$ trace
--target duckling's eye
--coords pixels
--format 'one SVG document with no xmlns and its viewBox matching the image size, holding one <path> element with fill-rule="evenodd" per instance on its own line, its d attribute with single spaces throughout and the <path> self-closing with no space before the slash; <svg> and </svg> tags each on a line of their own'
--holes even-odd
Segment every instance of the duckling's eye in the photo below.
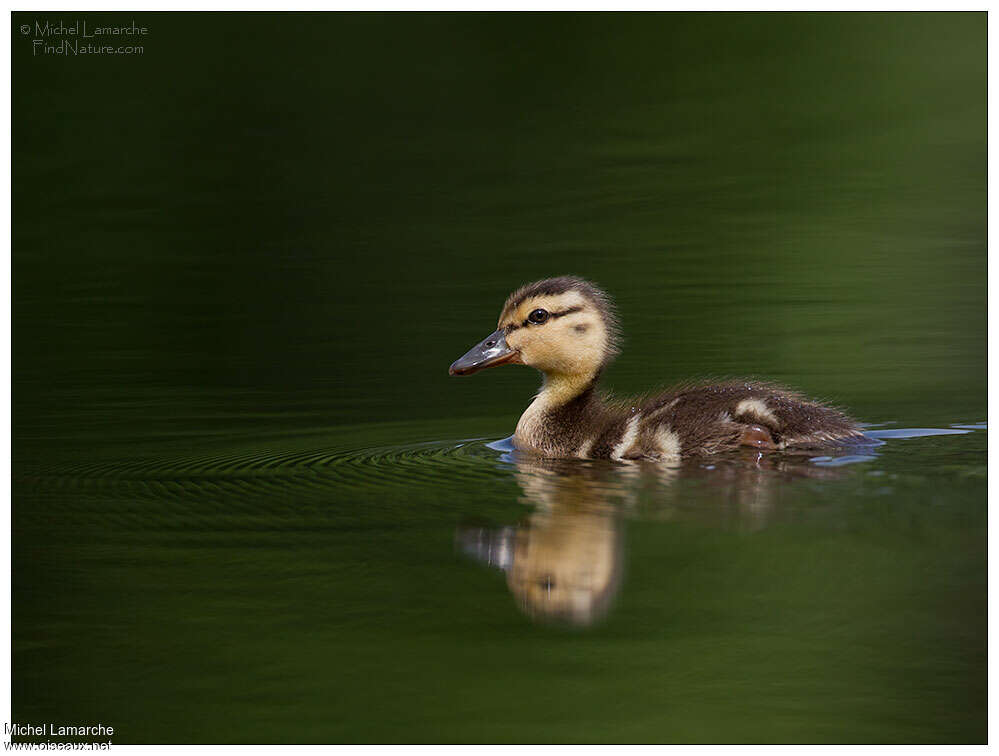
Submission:
<svg viewBox="0 0 999 756">
<path fill-rule="evenodd" d="M 528 315 L 528 319 L 531 323 L 538 324 L 543 324 L 548 320 L 549 314 L 546 310 L 538 308 L 534 310 Z"/>
</svg>

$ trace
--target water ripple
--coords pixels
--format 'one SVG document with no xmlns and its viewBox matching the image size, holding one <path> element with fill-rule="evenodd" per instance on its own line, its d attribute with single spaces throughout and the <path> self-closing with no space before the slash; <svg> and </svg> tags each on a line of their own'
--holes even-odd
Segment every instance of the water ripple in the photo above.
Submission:
<svg viewBox="0 0 999 756">
<path fill-rule="evenodd" d="M 345 487 L 355 490 L 440 490 L 444 488 L 466 492 L 478 483 L 507 479 L 515 465 L 510 440 L 465 439 L 367 447 L 358 449 L 343 448 L 246 450 L 222 454 L 160 459 L 138 459 L 42 466 L 20 471 L 17 480 L 37 490 L 101 493 L 115 492 L 134 497 L 159 499 L 197 494 L 220 498 L 255 495 L 296 495 L 328 497 L 331 489 Z M 970 429 L 902 428 L 865 431 L 870 439 L 900 439 L 973 433 Z M 876 459 L 873 448 L 861 452 L 845 450 L 839 455 L 812 457 L 812 466 L 833 467 Z"/>
<path fill-rule="evenodd" d="M 253 451 L 187 458 L 118 460 L 34 468 L 19 475 L 19 479 L 35 487 L 54 489 L 106 490 L 110 488 L 152 496 L 157 498 L 195 491 L 226 496 L 256 492 L 286 493 L 292 487 L 297 491 L 315 490 L 328 492 L 331 486 L 374 488 L 397 488 L 421 484 L 446 485 L 449 480 L 463 484 L 506 476 L 505 465 L 497 464 L 497 454 L 486 447 L 488 439 L 467 439 L 351 449 L 324 449 L 288 452 Z"/>
</svg>

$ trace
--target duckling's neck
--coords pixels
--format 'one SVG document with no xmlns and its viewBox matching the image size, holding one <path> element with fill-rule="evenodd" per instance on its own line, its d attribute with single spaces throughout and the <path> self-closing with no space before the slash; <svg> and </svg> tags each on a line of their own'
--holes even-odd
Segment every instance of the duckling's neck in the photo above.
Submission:
<svg viewBox="0 0 999 756">
<path fill-rule="evenodd" d="M 538 450 L 549 455 L 566 455 L 582 442 L 583 429 L 587 426 L 602 404 L 595 390 L 600 371 L 590 373 L 580 374 L 546 373 L 540 390 L 519 420 L 514 438 L 518 447 Z"/>
<path fill-rule="evenodd" d="M 598 372 L 580 374 L 548 373 L 544 375 L 544 380 L 541 388 L 535 400 L 550 409 L 564 406 L 581 395 L 585 392 L 594 388 L 598 377 Z"/>
</svg>

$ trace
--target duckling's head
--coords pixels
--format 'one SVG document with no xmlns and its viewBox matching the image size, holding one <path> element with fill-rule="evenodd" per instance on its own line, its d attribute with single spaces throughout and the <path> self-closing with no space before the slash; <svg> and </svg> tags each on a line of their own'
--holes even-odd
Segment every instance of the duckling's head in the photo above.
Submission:
<svg viewBox="0 0 999 756">
<path fill-rule="evenodd" d="M 560 276 L 539 281 L 523 286 L 509 296 L 500 314 L 497 330 L 452 364 L 449 371 L 451 375 L 467 375 L 485 368 L 505 364 L 524 364 L 538 369 L 548 377 L 593 379 L 616 353 L 617 322 L 611 301 L 600 289 L 583 279 L 572 276 Z"/>
</svg>

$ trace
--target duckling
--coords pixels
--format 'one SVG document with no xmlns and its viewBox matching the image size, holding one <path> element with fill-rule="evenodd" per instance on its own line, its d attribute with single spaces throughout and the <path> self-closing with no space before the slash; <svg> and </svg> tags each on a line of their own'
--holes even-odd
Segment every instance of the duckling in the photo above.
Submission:
<svg viewBox="0 0 999 756">
<path fill-rule="evenodd" d="M 628 401 L 615 400 L 597 391 L 600 374 L 617 353 L 618 321 L 611 299 L 592 283 L 574 276 L 561 276 L 530 283 L 512 292 L 502 308 L 497 329 L 450 366 L 449 374 L 461 376 L 508 363 L 532 366 L 544 375 L 542 386 L 519 420 L 512 442 L 520 450 L 545 457 L 624 460 L 676 460 L 720 453 L 745 445 L 767 451 L 814 447 L 832 443 L 865 441 L 857 422 L 837 410 L 775 384 L 751 380 L 683 384 L 654 395 Z"/>
</svg>

